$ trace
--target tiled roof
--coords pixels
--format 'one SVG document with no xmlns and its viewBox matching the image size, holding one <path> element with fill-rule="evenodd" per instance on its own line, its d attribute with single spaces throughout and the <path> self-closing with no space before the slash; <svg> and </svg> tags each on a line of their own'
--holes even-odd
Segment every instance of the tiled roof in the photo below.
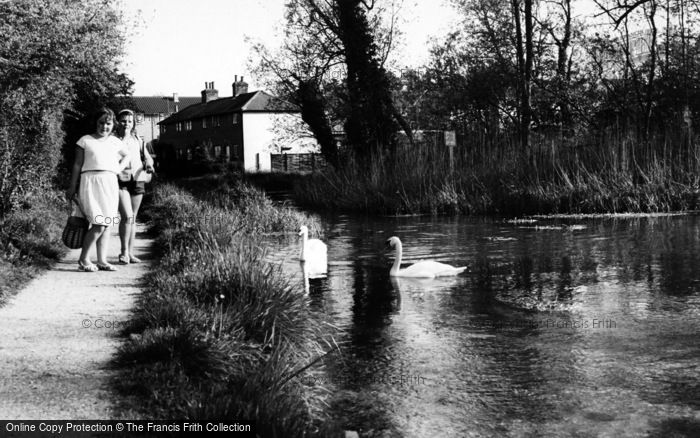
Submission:
<svg viewBox="0 0 700 438">
<path fill-rule="evenodd" d="M 189 106 L 183 109 L 162 121 L 158 124 L 170 124 L 175 122 L 200 118 L 211 115 L 229 114 L 236 112 L 299 112 L 300 110 L 298 106 L 271 95 L 263 91 L 255 91 L 257 92 L 246 93 L 231 97 L 219 98 L 206 103 L 200 103 Z"/>
<path fill-rule="evenodd" d="M 132 96 L 131 98 L 135 104 L 135 112 L 147 114 L 172 114 L 175 110 L 175 105 L 172 97 L 164 96 Z M 179 97 L 178 109 L 181 110 L 188 106 L 202 102 L 201 101 L 201 97 Z"/>
</svg>

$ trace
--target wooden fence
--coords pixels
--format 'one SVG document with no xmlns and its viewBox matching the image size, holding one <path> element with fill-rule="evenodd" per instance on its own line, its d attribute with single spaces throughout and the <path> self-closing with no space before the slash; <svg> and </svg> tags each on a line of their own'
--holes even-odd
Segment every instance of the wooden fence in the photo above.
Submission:
<svg viewBox="0 0 700 438">
<path fill-rule="evenodd" d="M 328 165 L 321 154 L 317 153 L 299 153 L 297 154 L 271 154 L 271 167 L 273 172 L 312 172 L 324 169 Z"/>
</svg>

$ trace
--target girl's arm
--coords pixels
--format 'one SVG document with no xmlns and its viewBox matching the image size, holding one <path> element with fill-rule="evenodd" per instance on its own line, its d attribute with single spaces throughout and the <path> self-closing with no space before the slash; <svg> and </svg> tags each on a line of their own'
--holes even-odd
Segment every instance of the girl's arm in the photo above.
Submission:
<svg viewBox="0 0 700 438">
<path fill-rule="evenodd" d="M 75 158 L 72 169 L 71 177 L 68 190 L 67 195 L 69 202 L 71 201 L 76 192 L 77 187 L 84 160 L 84 149 L 76 145 L 75 154 Z"/>
<path fill-rule="evenodd" d="M 121 156 L 121 158 L 119 162 L 119 172 L 121 172 L 131 165 L 130 155 L 129 152 L 127 148 L 123 148 L 118 152 Z"/>
<path fill-rule="evenodd" d="M 143 143 L 142 146 L 144 152 L 145 160 L 145 164 L 147 168 L 150 167 L 152 171 L 154 165 L 154 161 L 148 150 L 149 149 Z"/>
</svg>

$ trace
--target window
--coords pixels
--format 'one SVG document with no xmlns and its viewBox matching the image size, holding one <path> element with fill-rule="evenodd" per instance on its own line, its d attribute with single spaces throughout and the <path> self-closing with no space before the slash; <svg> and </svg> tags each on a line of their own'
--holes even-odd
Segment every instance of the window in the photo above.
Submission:
<svg viewBox="0 0 700 438">
<path fill-rule="evenodd" d="M 187 150 L 187 160 L 190 161 L 193 159 L 192 149 L 188 147 Z"/>
<path fill-rule="evenodd" d="M 207 119 L 208 118 L 204 117 L 202 119 L 202 128 L 206 129 L 207 127 Z"/>
<path fill-rule="evenodd" d="M 215 146 L 214 147 L 214 154 L 216 158 L 220 158 L 221 154 L 221 146 L 217 146 L 219 145 Z"/>
<path fill-rule="evenodd" d="M 226 156 L 227 160 L 229 160 L 231 155 L 231 147 L 228 145 L 227 144 L 225 151 Z"/>
<path fill-rule="evenodd" d="M 233 148 L 233 154 L 234 160 L 238 160 L 239 158 L 239 146 L 237 145 L 233 145 L 232 150 Z"/>
<path fill-rule="evenodd" d="M 238 113 L 234 113 L 232 116 L 232 120 L 234 125 L 238 124 L 239 122 L 239 115 Z"/>
<path fill-rule="evenodd" d="M 212 116 L 212 127 L 216 127 L 220 126 L 220 116 Z"/>
<path fill-rule="evenodd" d="M 192 129 L 192 122 L 193 121 L 189 120 L 185 122 L 185 130 L 187 131 L 191 131 Z"/>
<path fill-rule="evenodd" d="M 182 130 L 182 122 L 178 122 L 176 125 L 176 132 L 181 132 Z"/>
</svg>

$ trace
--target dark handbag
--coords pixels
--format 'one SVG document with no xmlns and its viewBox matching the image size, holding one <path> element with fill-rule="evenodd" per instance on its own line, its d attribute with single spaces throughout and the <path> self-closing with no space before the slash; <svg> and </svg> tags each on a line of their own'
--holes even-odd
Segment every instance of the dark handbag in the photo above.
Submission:
<svg viewBox="0 0 700 438">
<path fill-rule="evenodd" d="M 77 249 L 82 248 L 83 241 L 89 227 L 89 221 L 85 218 L 81 208 L 77 202 L 73 201 L 77 207 L 77 212 L 74 207 L 73 211 L 67 221 L 62 233 L 62 241 L 69 249 Z M 77 215 L 82 213 L 83 217 Z"/>
</svg>

